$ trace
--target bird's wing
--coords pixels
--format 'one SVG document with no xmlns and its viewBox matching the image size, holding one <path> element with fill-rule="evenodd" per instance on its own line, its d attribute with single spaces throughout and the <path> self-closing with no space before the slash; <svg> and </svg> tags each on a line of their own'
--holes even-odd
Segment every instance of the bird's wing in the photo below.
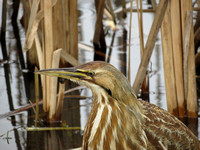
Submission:
<svg viewBox="0 0 200 150">
<path fill-rule="evenodd" d="M 162 149 L 160 143 L 159 145 L 159 140 L 166 148 L 171 149 L 175 149 L 180 148 L 180 149 L 184 147 L 186 149 L 200 149 L 200 143 L 198 139 L 191 131 L 191 130 L 186 127 L 181 121 L 171 114 L 163 109 L 153 104 L 143 101 L 139 101 L 142 103 L 144 110 L 144 121 L 145 119 L 144 129 L 146 133 L 147 137 L 149 141 L 152 145 L 157 146 L 161 149 Z"/>
</svg>

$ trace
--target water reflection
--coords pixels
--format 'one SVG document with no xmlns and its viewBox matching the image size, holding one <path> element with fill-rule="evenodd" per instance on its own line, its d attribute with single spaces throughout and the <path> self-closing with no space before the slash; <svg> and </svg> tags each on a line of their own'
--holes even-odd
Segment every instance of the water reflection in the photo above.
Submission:
<svg viewBox="0 0 200 150">
<path fill-rule="evenodd" d="M 12 111 L 14 110 L 14 106 L 13 102 L 12 93 L 10 79 L 10 67 L 9 63 L 4 63 L 3 66 L 4 70 L 5 80 L 7 92 L 8 102 L 9 110 Z M 6 62 L 10 61 L 9 60 L 7 52 L 6 44 L 6 40 L 5 39 L 1 39 L 1 45 L 3 57 L 3 61 Z M 20 148 L 21 150 L 21 145 L 19 139 L 20 141 L 18 130 L 16 129 L 14 129 L 14 137 L 16 140 L 16 144 L 19 150 Z M 15 116 L 11 116 L 11 123 L 13 127 L 16 126 L 16 118 Z M 7 140 L 7 141 L 9 145 L 9 140 Z M 1 99 L 4 100 L 6 99 Z"/>
<path fill-rule="evenodd" d="M 27 132 L 27 136 L 26 141 L 27 139 L 27 145 L 26 149 L 40 149 L 49 150 L 68 149 L 82 146 L 81 145 L 82 139 L 82 134 L 81 130 L 66 130 L 60 130 L 58 131 L 31 131 Z M 80 95 L 79 91 L 75 91 L 66 95 L 64 99 L 64 101 L 61 120 L 67 125 L 65 126 L 74 127 L 79 127 L 81 126 L 80 121 L 80 110 L 79 99 L 75 98 L 72 98 L 68 99 L 67 96 L 74 95 Z M 34 125 L 34 121 L 35 115 L 34 117 L 34 112 L 30 109 L 28 112 L 28 125 L 29 127 Z M 40 120 L 38 124 L 39 126 L 44 127 L 46 126 L 45 119 L 43 122 L 42 118 L 46 118 L 43 116 L 47 115 L 42 113 L 42 107 L 40 107 Z M 68 81 L 65 81 L 69 83 L 67 83 L 67 89 L 70 89 L 78 85 Z M 58 125 L 63 125 L 60 123 L 55 123 L 56 127 Z"/>
<path fill-rule="evenodd" d="M 95 29 L 93 41 L 94 53 L 94 60 L 98 60 L 105 61 L 106 47 L 105 35 L 104 31 L 103 22 L 103 9 L 99 8 L 100 7 L 105 5 L 102 5 L 101 6 L 101 1 L 100 1 L 95 0 L 96 14 L 96 16 L 98 16 L 96 19 Z M 102 1 L 104 4 L 105 4 L 105 1 Z"/>
<path fill-rule="evenodd" d="M 27 137 L 27 144 L 26 148 L 27 150 L 31 149 L 40 150 L 40 149 L 45 150 L 57 150 L 61 149 L 61 150 L 73 148 L 78 147 L 80 147 L 81 143 L 80 144 L 81 139 L 77 140 L 73 140 L 78 136 L 80 135 L 80 131 L 64 131 L 60 130 L 62 131 L 38 131 L 28 132 Z"/>
<path fill-rule="evenodd" d="M 118 36 L 117 41 L 118 44 L 123 46 L 120 48 L 119 49 L 119 53 L 120 51 L 119 56 L 119 60 L 121 60 L 121 65 L 118 66 L 120 66 L 119 69 L 126 77 L 127 75 L 127 42 L 126 44 L 127 40 L 127 35 L 128 37 L 127 32 L 127 31 L 124 27 L 123 29 L 122 36 Z"/>
<path fill-rule="evenodd" d="M 155 57 L 158 59 L 155 59 L 155 64 L 156 68 L 155 68 L 157 72 L 156 76 L 157 74 L 157 77 L 155 83 L 156 85 L 155 86 L 157 87 L 157 91 L 155 92 L 160 93 L 156 95 L 155 99 L 157 100 L 157 104 L 155 104 L 161 107 L 162 107 L 161 97 L 162 99 L 161 95 L 163 91 L 161 90 L 165 87 L 164 86 L 162 87 L 163 84 L 161 83 L 162 81 L 160 71 L 162 70 L 159 68 L 162 68 L 161 63 L 162 59 L 161 57 L 162 55 L 160 45 L 155 45 L 155 51 L 154 49 L 155 55 Z"/>
</svg>

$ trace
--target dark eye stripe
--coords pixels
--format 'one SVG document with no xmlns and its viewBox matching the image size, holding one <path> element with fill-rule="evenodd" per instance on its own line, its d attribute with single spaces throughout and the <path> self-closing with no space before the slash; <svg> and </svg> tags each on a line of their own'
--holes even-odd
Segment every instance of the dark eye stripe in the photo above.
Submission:
<svg viewBox="0 0 200 150">
<path fill-rule="evenodd" d="M 107 93 L 112 97 L 112 93 L 110 89 L 108 89 L 104 88 Z"/>
</svg>

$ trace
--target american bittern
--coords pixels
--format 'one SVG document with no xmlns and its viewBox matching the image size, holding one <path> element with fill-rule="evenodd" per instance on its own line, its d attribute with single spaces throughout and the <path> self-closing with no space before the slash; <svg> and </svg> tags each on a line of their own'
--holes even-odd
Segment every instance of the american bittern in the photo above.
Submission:
<svg viewBox="0 0 200 150">
<path fill-rule="evenodd" d="M 126 77 L 110 64 L 103 62 L 97 61 L 95 62 L 90 62 L 75 68 L 48 69 L 39 71 L 38 73 L 68 79 L 72 81 L 86 86 L 91 89 L 94 96 L 93 106 L 88 119 L 83 136 L 82 149 L 121 149 L 132 149 L 136 150 L 153 149 L 163 149 L 163 147 L 174 150 L 177 149 L 188 149 L 195 150 L 200 149 L 200 143 L 198 139 L 183 123 L 166 111 L 154 105 L 144 101 L 137 100 L 136 96 Z"/>
</svg>

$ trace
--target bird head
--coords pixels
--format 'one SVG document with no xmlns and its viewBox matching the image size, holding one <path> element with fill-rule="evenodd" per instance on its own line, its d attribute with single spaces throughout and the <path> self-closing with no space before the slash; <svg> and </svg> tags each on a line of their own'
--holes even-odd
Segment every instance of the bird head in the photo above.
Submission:
<svg viewBox="0 0 200 150">
<path fill-rule="evenodd" d="M 98 93 L 98 90 L 105 90 L 109 96 L 110 96 L 117 100 L 121 101 L 127 104 L 128 104 L 128 99 L 130 99 L 130 97 L 135 98 L 136 98 L 136 95 L 135 95 L 133 90 L 125 76 L 123 74 L 110 64 L 100 61 L 93 61 L 74 68 L 68 68 L 48 69 L 40 70 L 35 73 L 46 75 L 63 78 L 63 79 L 67 79 L 77 83 L 81 85 L 84 85 L 88 87 L 92 90 L 93 94 Z"/>
</svg>

